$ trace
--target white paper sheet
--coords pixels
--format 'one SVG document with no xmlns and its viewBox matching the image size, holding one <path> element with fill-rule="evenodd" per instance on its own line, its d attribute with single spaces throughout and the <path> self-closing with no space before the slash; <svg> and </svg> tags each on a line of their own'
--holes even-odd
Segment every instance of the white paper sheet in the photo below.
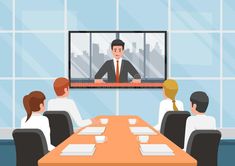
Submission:
<svg viewBox="0 0 235 166">
<path fill-rule="evenodd" d="M 155 131 L 148 127 L 130 127 L 130 131 L 135 135 L 156 135 L 157 133 Z"/>
<path fill-rule="evenodd" d="M 85 128 L 78 133 L 78 135 L 100 135 L 104 133 L 105 129 L 105 127 L 87 127 Z"/>
</svg>

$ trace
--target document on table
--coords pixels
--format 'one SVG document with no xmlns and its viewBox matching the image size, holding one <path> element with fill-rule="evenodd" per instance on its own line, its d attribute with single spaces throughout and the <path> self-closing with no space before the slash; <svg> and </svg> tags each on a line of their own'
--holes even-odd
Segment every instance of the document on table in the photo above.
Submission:
<svg viewBox="0 0 235 166">
<path fill-rule="evenodd" d="M 96 147 L 95 149 L 95 144 L 70 144 L 61 152 L 61 156 L 91 156 L 94 154 Z"/>
<path fill-rule="evenodd" d="M 172 150 L 173 149 L 170 149 L 168 145 L 164 144 L 140 144 L 140 151 L 143 156 L 173 156 L 174 154 Z"/>
<path fill-rule="evenodd" d="M 78 135 L 100 135 L 104 133 L 105 129 L 105 127 L 87 127 L 85 128 L 78 133 Z"/>
<path fill-rule="evenodd" d="M 130 131 L 135 135 L 156 135 L 157 133 L 155 131 L 148 127 L 130 127 Z"/>
</svg>

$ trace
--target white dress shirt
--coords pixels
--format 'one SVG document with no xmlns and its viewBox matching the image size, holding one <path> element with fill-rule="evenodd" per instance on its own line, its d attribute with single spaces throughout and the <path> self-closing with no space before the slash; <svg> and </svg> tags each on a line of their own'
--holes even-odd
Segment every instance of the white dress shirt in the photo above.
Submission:
<svg viewBox="0 0 235 166">
<path fill-rule="evenodd" d="M 194 130 L 209 130 L 213 129 L 212 130 L 216 129 L 216 123 L 215 118 L 210 116 L 206 116 L 205 114 L 200 114 L 202 115 L 197 115 L 188 117 L 186 122 L 185 135 L 184 150 L 186 150 L 189 138 L 191 134 Z"/>
<path fill-rule="evenodd" d="M 156 130 L 160 130 L 162 121 L 164 116 L 166 112 L 175 110 L 173 108 L 173 103 L 171 99 L 167 98 L 168 99 L 165 99 L 160 102 L 159 109 L 159 113 L 158 122 L 156 126 L 154 127 Z M 178 100 L 176 100 L 176 105 L 179 111 L 184 111 L 184 107 L 182 102 Z"/>
<path fill-rule="evenodd" d="M 119 63 L 119 76 L 120 74 L 121 66 L 122 62 L 122 58 L 118 59 L 118 60 L 114 58 L 113 59 L 115 71 L 115 75 L 116 73 L 116 66 L 117 68 L 116 64 L 117 66 L 117 60 Z"/>
<path fill-rule="evenodd" d="M 51 146 L 50 131 L 49 121 L 48 118 L 44 116 L 39 113 L 33 112 L 30 118 L 26 121 L 27 117 L 22 118 L 21 123 L 21 128 L 32 129 L 40 129 L 43 133 L 45 137 L 47 144 L 49 152 L 50 151 L 54 149 L 55 148 L 52 144 Z"/>
<path fill-rule="evenodd" d="M 65 97 L 61 97 L 61 98 L 52 99 L 48 101 L 48 111 L 67 111 L 75 123 L 80 127 L 83 127 L 92 124 L 92 121 L 89 119 L 83 120 L 77 107 L 75 103 L 72 99 L 69 99 Z"/>
</svg>

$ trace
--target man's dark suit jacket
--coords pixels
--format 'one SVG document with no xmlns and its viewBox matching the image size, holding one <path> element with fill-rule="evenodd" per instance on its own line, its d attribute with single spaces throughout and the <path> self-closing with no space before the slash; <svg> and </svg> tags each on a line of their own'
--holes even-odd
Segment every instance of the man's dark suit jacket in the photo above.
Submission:
<svg viewBox="0 0 235 166">
<path fill-rule="evenodd" d="M 128 81 L 128 74 L 129 72 L 131 76 L 136 79 L 140 79 L 140 75 L 139 74 L 135 68 L 130 62 L 126 60 L 122 60 L 120 72 L 119 78 L 119 82 L 123 83 L 127 83 Z M 105 62 L 96 74 L 95 77 L 95 79 L 102 79 L 102 78 L 107 72 L 108 78 L 107 82 L 114 83 L 116 82 L 116 76 L 114 64 L 113 60 L 109 60 Z"/>
</svg>

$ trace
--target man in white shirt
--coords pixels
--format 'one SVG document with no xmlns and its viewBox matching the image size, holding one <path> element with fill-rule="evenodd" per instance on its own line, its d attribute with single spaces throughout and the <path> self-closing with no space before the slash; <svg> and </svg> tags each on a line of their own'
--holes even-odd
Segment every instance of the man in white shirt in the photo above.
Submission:
<svg viewBox="0 0 235 166">
<path fill-rule="evenodd" d="M 96 123 L 96 120 L 94 119 L 82 119 L 82 118 L 78 109 L 74 101 L 73 100 L 68 98 L 69 94 L 69 80 L 65 78 L 61 77 L 62 78 L 57 78 L 54 82 L 54 90 L 57 96 L 57 98 L 49 100 L 48 105 L 48 111 L 67 111 L 70 115 L 72 120 L 80 127 L 91 125 L 93 122 Z"/>
<path fill-rule="evenodd" d="M 205 115 L 205 113 L 209 103 L 209 99 L 206 93 L 201 91 L 197 91 L 192 94 L 190 98 L 191 104 L 191 111 L 194 116 L 190 116 L 187 120 L 186 123 L 185 136 L 184 149 L 186 152 L 188 141 L 192 132 L 195 130 L 211 130 L 216 129 L 216 122 L 214 117 L 209 116 Z"/>
<path fill-rule="evenodd" d="M 114 59 L 108 60 L 104 63 L 96 74 L 95 77 L 95 83 L 104 83 L 103 79 L 102 79 L 107 73 L 107 77 L 108 77 L 106 82 L 111 83 L 125 83 L 129 82 L 129 78 L 128 75 L 130 74 L 133 78 L 132 83 L 139 83 L 141 82 L 141 78 L 139 73 L 138 72 L 135 68 L 129 61 L 122 58 L 124 55 L 124 48 L 125 44 L 122 40 L 118 39 L 112 40 L 111 47 L 113 58 Z"/>
</svg>

